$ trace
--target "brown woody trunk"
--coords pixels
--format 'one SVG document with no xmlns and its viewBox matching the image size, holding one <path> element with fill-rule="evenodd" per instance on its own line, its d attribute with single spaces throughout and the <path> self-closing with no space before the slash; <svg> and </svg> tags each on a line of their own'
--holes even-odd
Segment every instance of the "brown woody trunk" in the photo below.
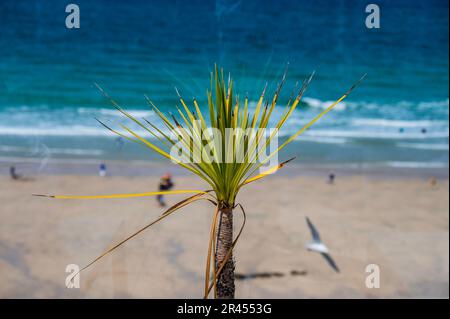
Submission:
<svg viewBox="0 0 450 319">
<path fill-rule="evenodd" d="M 220 212 L 220 220 L 218 229 L 215 262 L 216 272 L 223 263 L 229 250 L 231 249 L 233 240 L 233 214 L 231 208 L 223 208 Z M 232 252 L 217 279 L 217 297 L 221 299 L 230 299 L 234 298 L 235 289 L 234 280 L 234 269 L 235 267 Z"/>
</svg>

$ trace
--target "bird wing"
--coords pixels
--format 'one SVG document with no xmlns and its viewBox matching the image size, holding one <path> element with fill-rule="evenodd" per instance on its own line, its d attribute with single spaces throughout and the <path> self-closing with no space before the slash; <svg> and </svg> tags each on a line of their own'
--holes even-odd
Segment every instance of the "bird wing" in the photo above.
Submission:
<svg viewBox="0 0 450 319">
<path fill-rule="evenodd" d="M 331 267 L 337 272 L 339 273 L 340 271 L 338 267 L 335 262 L 329 254 L 325 253 L 321 253 L 321 254 L 325 259 L 330 266 Z"/>
<path fill-rule="evenodd" d="M 306 217 L 306 220 L 309 228 L 311 232 L 312 237 L 314 241 L 321 241 L 320 236 L 317 230 L 308 217 Z"/>
</svg>

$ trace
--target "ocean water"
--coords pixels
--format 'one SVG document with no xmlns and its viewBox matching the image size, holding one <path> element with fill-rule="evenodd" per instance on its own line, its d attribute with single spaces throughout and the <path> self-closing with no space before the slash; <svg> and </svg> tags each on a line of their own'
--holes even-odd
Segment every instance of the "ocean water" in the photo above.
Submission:
<svg viewBox="0 0 450 319">
<path fill-rule="evenodd" d="M 156 117 L 146 104 L 145 94 L 164 111 L 172 111 L 177 103 L 176 86 L 187 100 L 196 97 L 202 107 L 206 107 L 205 92 L 209 85 L 209 74 L 216 62 L 232 75 L 238 92 L 256 102 L 266 81 L 269 92 L 273 92 L 288 62 L 288 76 L 280 102 L 286 102 L 296 82 L 301 81 L 315 69 L 316 75 L 300 106 L 281 133 L 283 139 L 297 130 L 332 101 L 338 98 L 362 75 L 367 73 L 367 79 L 337 108 L 299 138 L 285 153 L 299 156 L 300 162 L 386 165 L 396 167 L 448 167 L 448 145 L 449 128 L 448 1 L 376 1 L 381 10 L 381 29 L 368 29 L 365 25 L 367 1 L 258 1 L 254 0 L 178 1 L 72 1 L 80 7 L 80 29 L 67 29 L 65 25 L 67 1 L 1 0 L 0 8 L 0 158 L 7 161 L 20 157 L 40 158 L 44 163 L 48 158 L 113 159 L 160 159 L 145 149 L 119 141 L 94 119 L 99 118 L 114 126 L 125 121 L 93 85 L 97 83 L 117 101 L 134 115 L 152 120 Z"/>
</svg>

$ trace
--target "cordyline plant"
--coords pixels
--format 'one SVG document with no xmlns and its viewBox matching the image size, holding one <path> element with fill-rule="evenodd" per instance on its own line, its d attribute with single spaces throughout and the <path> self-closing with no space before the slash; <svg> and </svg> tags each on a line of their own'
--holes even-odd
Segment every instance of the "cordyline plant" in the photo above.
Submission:
<svg viewBox="0 0 450 319">
<path fill-rule="evenodd" d="M 268 137 L 258 133 L 252 135 L 236 134 L 228 138 L 216 139 L 209 146 L 213 161 L 196 161 L 188 160 L 189 155 L 203 148 L 206 142 L 202 137 L 208 130 L 207 119 L 211 128 L 225 136 L 227 129 L 257 130 L 266 129 L 274 109 L 286 76 L 286 71 L 271 100 L 265 100 L 266 85 L 257 103 L 254 113 L 250 115 L 248 97 L 243 102 L 234 96 L 232 80 L 224 81 L 223 70 L 219 71 L 216 65 L 214 73 L 211 73 L 211 90 L 207 91 L 208 111 L 205 115 L 194 98 L 193 109 L 189 107 L 177 91 L 181 107 L 177 107 L 178 115 L 181 119 L 181 124 L 173 114 L 165 115 L 147 98 L 148 103 L 169 131 L 177 132 L 176 137 L 171 136 L 146 119 L 138 120 L 121 107 L 98 86 L 103 95 L 108 98 L 117 110 L 160 141 L 163 146 L 159 146 L 121 123 L 122 133 L 99 121 L 106 128 L 122 137 L 147 147 L 174 162 L 198 176 L 209 184 L 210 190 L 186 190 L 166 191 L 131 194 L 73 196 L 59 195 L 37 195 L 63 199 L 125 198 L 171 194 L 191 193 L 195 194 L 172 206 L 156 219 L 120 242 L 114 245 L 79 271 L 82 271 L 129 240 L 153 225 L 185 206 L 196 201 L 205 200 L 213 204 L 215 209 L 212 215 L 206 262 L 205 275 L 204 298 L 208 297 L 213 288 L 215 298 L 235 298 L 233 249 L 241 234 L 245 224 L 246 216 L 243 206 L 236 202 L 236 196 L 242 187 L 277 171 L 285 165 L 289 160 L 271 167 L 262 173 L 254 174 L 259 168 L 345 98 L 363 78 L 356 83 L 341 97 L 325 109 L 274 150 L 268 149 L 268 145 L 298 106 L 300 100 L 312 78 L 314 73 L 306 79 L 296 95 L 292 94 L 281 116 L 276 123 L 275 128 Z M 235 238 L 233 240 L 233 216 L 237 207 L 243 215 L 243 222 Z M 225 157 L 231 152 L 236 153 L 238 148 L 243 146 L 246 151 L 242 161 L 226 161 Z M 170 155 L 170 149 L 181 141 L 183 148 L 181 158 Z M 268 150 L 272 151 L 261 160 L 261 155 Z"/>
</svg>

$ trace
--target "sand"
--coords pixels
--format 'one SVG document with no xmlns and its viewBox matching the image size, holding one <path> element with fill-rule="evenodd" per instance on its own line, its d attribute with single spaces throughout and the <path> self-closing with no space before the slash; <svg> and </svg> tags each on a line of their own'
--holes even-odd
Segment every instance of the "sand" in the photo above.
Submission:
<svg viewBox="0 0 450 319">
<path fill-rule="evenodd" d="M 236 298 L 388 298 L 449 297 L 449 178 L 440 178 L 434 187 L 424 177 L 377 177 L 358 174 L 338 175 L 335 185 L 326 184 L 326 172 L 316 176 L 286 175 L 272 176 L 246 187 L 237 199 L 247 211 L 247 224 L 235 251 L 237 273 L 242 276 L 256 274 L 257 278 L 236 281 Z M 67 264 L 85 265 L 108 247 L 157 217 L 162 212 L 154 198 L 99 200 L 61 200 L 33 197 L 31 193 L 86 194 L 99 194 L 152 191 L 157 183 L 157 176 L 122 176 L 102 178 L 95 176 L 38 176 L 32 181 L 13 181 L 3 175 L 0 180 L 0 298 L 202 298 L 208 234 L 213 208 L 209 202 L 199 202 L 182 209 L 132 240 L 82 273 L 80 289 L 68 289 L 65 285 Z M 311 237 L 305 221 L 305 215 L 313 221 L 342 272 L 336 274 L 319 254 L 307 251 L 303 246 Z M 380 288 L 366 287 L 366 267 L 374 263 L 380 268 Z M 175 178 L 176 189 L 205 188 L 195 177 L 181 176 Z M 242 214 L 235 210 L 235 232 L 241 226 Z M 174 203 L 184 197 L 174 194 L 167 202 Z M 276 276 L 257 277 L 264 273 L 275 273 Z"/>
</svg>

